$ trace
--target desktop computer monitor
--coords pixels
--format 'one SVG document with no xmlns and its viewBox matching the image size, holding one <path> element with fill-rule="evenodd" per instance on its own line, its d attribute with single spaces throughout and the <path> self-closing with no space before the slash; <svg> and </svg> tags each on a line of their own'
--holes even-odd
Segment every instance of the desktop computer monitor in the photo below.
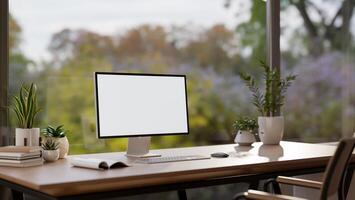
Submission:
<svg viewBox="0 0 355 200">
<path fill-rule="evenodd" d="M 98 138 L 106 138 L 129 137 L 126 155 L 131 156 L 139 157 L 160 156 L 153 154 L 149 154 L 150 136 L 170 135 L 185 134 L 189 134 L 188 111 L 186 81 L 186 75 L 144 74 L 122 73 L 95 72 L 94 77 L 95 86 L 97 126 L 97 134 Z"/>
</svg>

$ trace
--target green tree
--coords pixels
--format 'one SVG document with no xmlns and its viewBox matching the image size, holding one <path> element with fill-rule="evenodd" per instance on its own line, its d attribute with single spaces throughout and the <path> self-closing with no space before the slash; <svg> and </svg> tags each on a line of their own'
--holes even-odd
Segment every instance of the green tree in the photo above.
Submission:
<svg viewBox="0 0 355 200">
<path fill-rule="evenodd" d="M 21 86 L 22 82 L 27 80 L 29 79 L 28 74 L 28 66 L 31 64 L 35 64 L 23 54 L 20 48 L 20 45 L 22 41 L 21 37 L 22 31 L 21 27 L 19 25 L 12 15 L 10 13 L 9 18 L 9 48 L 10 72 L 9 76 L 10 82 L 9 90 L 10 94 L 14 94 L 14 92 L 18 90 L 19 86 Z"/>
<path fill-rule="evenodd" d="M 63 30 L 54 35 L 49 46 L 50 51 L 53 55 L 53 59 L 48 64 L 51 72 L 46 81 L 47 110 L 46 118 L 49 122 L 64 124 L 73 133 L 67 135 L 73 146 L 71 153 L 124 149 L 126 140 L 107 140 L 105 150 L 101 144 L 87 148 L 84 130 L 93 129 L 95 122 L 92 75 L 92 71 L 127 71 L 158 73 L 179 73 L 188 74 L 189 97 L 191 129 L 192 133 L 190 138 L 182 137 L 158 137 L 153 139 L 153 147 L 161 148 L 166 147 L 225 142 L 232 140 L 232 124 L 235 118 L 235 113 L 241 111 L 236 105 L 241 104 L 241 99 L 239 98 L 232 80 L 234 79 L 233 73 L 228 75 L 217 73 L 217 69 L 222 67 L 226 70 L 235 64 L 234 55 L 227 54 L 231 48 L 230 43 L 233 37 L 233 32 L 220 25 L 215 26 L 202 33 L 199 41 L 191 41 L 184 46 L 179 47 L 169 40 L 170 33 L 161 27 L 144 25 L 129 30 L 120 36 L 106 36 L 83 30 Z M 195 64 L 200 57 L 205 58 L 210 68 Z M 95 138 L 95 131 L 90 131 L 91 138 Z M 220 79 L 231 80 L 220 84 Z M 214 56 L 212 52 L 219 52 Z M 193 56 L 187 57 L 187 53 Z"/>
<path fill-rule="evenodd" d="M 222 24 L 217 24 L 207 30 L 200 33 L 198 38 L 189 42 L 184 49 L 181 50 L 183 54 L 185 54 L 186 59 L 194 63 L 203 68 L 211 67 L 220 72 L 233 71 L 234 66 L 240 59 L 236 53 L 233 53 L 236 51 L 236 47 L 234 43 L 235 35 L 233 31 L 229 30 Z"/>
<path fill-rule="evenodd" d="M 283 7 L 286 10 L 288 6 L 292 6 L 296 8 L 303 20 L 307 35 L 306 36 L 307 48 L 311 55 L 318 56 L 324 53 L 324 51 L 328 49 L 333 50 L 343 50 L 349 47 L 348 45 L 351 44 L 352 36 L 350 28 L 355 4 L 355 1 L 351 0 L 342 0 L 341 2 L 333 3 L 328 6 L 338 6 L 337 10 L 333 16 L 326 8 L 321 8 L 315 1 L 309 0 L 289 0 L 284 2 Z M 316 17 L 310 15 L 311 11 Z M 335 5 L 339 3 L 339 6 Z"/>
</svg>

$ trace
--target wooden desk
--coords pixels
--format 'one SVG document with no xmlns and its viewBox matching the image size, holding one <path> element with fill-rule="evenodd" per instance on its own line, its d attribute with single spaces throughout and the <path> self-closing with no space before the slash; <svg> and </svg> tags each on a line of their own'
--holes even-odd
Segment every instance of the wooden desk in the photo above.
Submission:
<svg viewBox="0 0 355 200">
<path fill-rule="evenodd" d="M 236 146 L 236 144 L 172 149 L 152 150 L 165 156 L 170 155 L 191 155 L 195 154 L 208 155 L 214 152 L 227 152 L 231 156 L 227 158 L 212 158 L 208 160 L 201 160 L 154 164 L 135 164 L 131 167 L 102 171 L 72 167 L 65 158 L 54 163 L 47 163 L 42 166 L 26 168 L 20 168 L 0 167 L 0 184 L 22 192 L 29 193 L 42 198 L 54 199 L 78 195 L 73 198 L 93 196 L 122 195 L 129 194 L 129 190 L 134 193 L 174 190 L 210 185 L 244 181 L 248 182 L 273 177 L 280 174 L 285 175 L 298 175 L 323 171 L 329 159 L 333 154 L 336 147 L 317 144 L 311 144 L 291 142 L 283 142 L 279 145 L 263 145 L 256 143 L 249 147 Z M 89 154 L 77 156 L 86 157 L 119 158 L 126 159 L 123 152 L 115 153 Z M 355 162 L 355 158 L 351 162 Z"/>
</svg>

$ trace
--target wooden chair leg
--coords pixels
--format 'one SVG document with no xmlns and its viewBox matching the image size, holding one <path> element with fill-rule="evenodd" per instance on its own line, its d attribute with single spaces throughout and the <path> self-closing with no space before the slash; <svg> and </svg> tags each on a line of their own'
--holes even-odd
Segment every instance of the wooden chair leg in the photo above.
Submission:
<svg viewBox="0 0 355 200">
<path fill-rule="evenodd" d="M 15 190 L 11 190 L 12 194 L 12 199 L 15 200 L 23 200 L 24 198 L 23 197 L 23 193 Z"/>
<path fill-rule="evenodd" d="M 281 191 L 279 183 L 277 183 L 276 181 L 272 183 L 274 192 L 276 194 L 281 194 Z"/>
<path fill-rule="evenodd" d="M 277 194 L 281 194 L 281 190 L 279 184 L 276 180 L 277 179 L 271 178 L 273 179 L 269 179 L 264 183 L 263 190 L 266 192 Z"/>
<path fill-rule="evenodd" d="M 178 190 L 177 193 L 178 191 L 178 196 L 179 200 L 187 200 L 187 197 L 186 190 Z"/>
<path fill-rule="evenodd" d="M 271 187 L 273 187 L 271 185 L 273 181 L 277 181 L 273 178 L 271 179 L 266 180 L 266 181 L 263 186 L 263 190 L 264 192 L 268 192 L 271 193 L 272 191 Z"/>
</svg>

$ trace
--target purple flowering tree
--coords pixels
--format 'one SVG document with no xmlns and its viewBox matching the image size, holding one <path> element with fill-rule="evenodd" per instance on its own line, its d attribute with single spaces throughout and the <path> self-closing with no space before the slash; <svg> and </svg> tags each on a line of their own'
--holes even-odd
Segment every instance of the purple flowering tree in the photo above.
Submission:
<svg viewBox="0 0 355 200">
<path fill-rule="evenodd" d="M 346 55 L 339 52 L 330 52 L 316 58 L 310 57 L 301 60 L 293 69 L 293 73 L 298 74 L 296 81 L 289 89 L 287 97 L 287 102 L 284 111 L 286 118 L 286 137 L 290 139 L 293 138 L 299 138 L 304 141 L 336 140 L 343 135 L 350 135 L 355 129 L 355 67 L 355 63 L 351 57 L 346 57 Z"/>
</svg>

